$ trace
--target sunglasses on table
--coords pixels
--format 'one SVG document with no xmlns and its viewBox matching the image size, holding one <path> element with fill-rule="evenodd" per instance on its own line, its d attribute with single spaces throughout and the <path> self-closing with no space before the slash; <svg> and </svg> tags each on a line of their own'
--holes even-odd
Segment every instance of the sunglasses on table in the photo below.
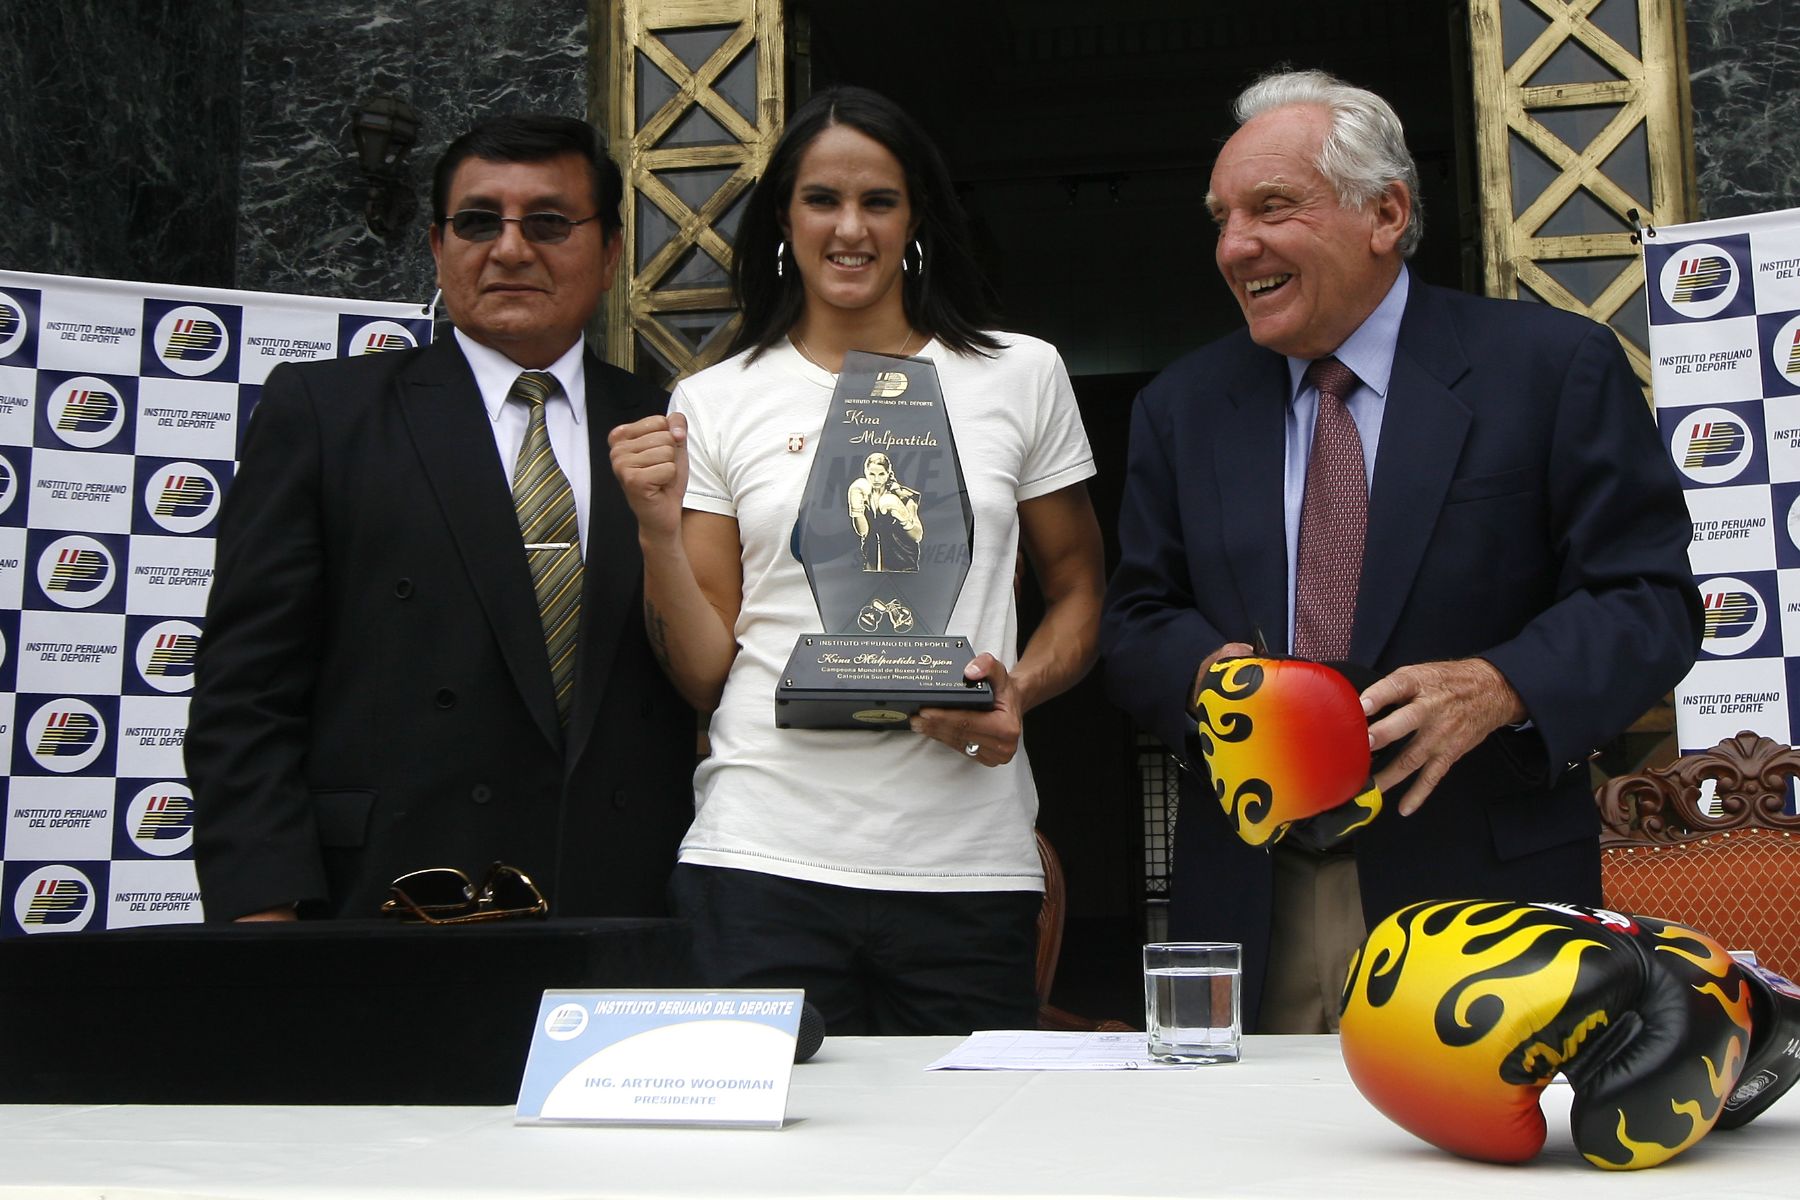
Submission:
<svg viewBox="0 0 1800 1200">
<path fill-rule="evenodd" d="M 541 244 L 553 244 L 565 241 L 576 227 L 598 219 L 598 214 L 577 221 L 555 212 L 537 212 L 518 217 L 509 217 L 488 210 L 466 209 L 448 215 L 444 220 L 460 239 L 471 242 L 487 242 L 497 238 L 506 222 L 517 223 L 526 241 Z"/>
<path fill-rule="evenodd" d="M 391 882 L 389 897 L 380 907 L 381 914 L 437 925 L 548 915 L 549 903 L 528 876 L 514 867 L 495 861 L 478 886 L 460 869 L 445 867 L 427 869 L 406 874 Z"/>
</svg>

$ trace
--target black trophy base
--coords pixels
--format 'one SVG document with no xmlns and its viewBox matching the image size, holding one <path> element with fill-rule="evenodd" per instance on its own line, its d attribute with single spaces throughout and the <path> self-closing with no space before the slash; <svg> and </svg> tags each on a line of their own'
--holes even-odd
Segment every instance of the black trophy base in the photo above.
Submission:
<svg viewBox="0 0 1800 1200">
<path fill-rule="evenodd" d="M 992 709 L 995 699 L 987 681 L 966 681 L 962 672 L 975 655 L 966 638 L 946 637 L 808 635 L 799 639 L 776 688 L 775 721 L 778 728 L 888 730 L 902 727 L 922 707 Z"/>
</svg>

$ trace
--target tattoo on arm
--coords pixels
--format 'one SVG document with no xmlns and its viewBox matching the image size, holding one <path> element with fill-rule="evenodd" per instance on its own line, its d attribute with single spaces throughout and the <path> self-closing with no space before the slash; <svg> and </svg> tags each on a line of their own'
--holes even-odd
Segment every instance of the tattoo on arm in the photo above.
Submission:
<svg viewBox="0 0 1800 1200">
<path fill-rule="evenodd" d="M 653 653 L 659 664 L 665 671 L 669 670 L 671 663 L 668 647 L 666 623 L 662 615 L 652 602 L 645 600 L 645 627 Z"/>
</svg>

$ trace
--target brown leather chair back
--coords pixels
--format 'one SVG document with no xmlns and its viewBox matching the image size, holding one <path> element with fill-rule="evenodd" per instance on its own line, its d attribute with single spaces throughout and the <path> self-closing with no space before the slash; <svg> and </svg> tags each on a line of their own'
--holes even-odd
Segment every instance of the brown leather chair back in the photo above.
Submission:
<svg viewBox="0 0 1800 1200">
<path fill-rule="evenodd" d="M 1608 907 L 1623 912 L 1664 917 L 1709 932 L 1734 950 L 1753 950 L 1762 964 L 1793 979 L 1800 971 L 1800 836 L 1800 817 L 1785 813 L 1791 778 L 1800 772 L 1800 751 L 1746 730 L 1701 754 L 1684 756 L 1670 765 L 1612 779 L 1601 787 L 1596 797 L 1605 829 L 1601 838 L 1603 889 Z"/>
</svg>

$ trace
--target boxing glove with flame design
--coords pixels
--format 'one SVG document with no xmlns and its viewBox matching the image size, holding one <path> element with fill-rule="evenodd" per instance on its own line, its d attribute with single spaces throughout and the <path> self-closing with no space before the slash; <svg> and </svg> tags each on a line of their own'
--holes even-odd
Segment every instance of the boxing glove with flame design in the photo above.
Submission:
<svg viewBox="0 0 1800 1200">
<path fill-rule="evenodd" d="M 1757 1116 L 1793 1082 L 1795 1063 L 1786 1051 L 1800 1030 L 1800 996 L 1780 977 L 1741 968 L 1712 937 L 1680 924 L 1570 905 L 1438 900 L 1409 906 L 1376 925 L 1351 963 L 1341 1027 L 1341 1048 L 1351 1077 L 1366 1098 L 1395 1122 L 1425 1140 L 1461 1156 L 1499 1162 L 1522 1162 L 1538 1153 L 1546 1134 L 1538 1093 L 1560 1071 L 1574 1088 L 1571 1129 L 1577 1149 L 1596 1166 L 1619 1170 L 1657 1165 L 1691 1147 L 1718 1124 L 1728 1128 Z"/>
<path fill-rule="evenodd" d="M 1321 847 L 1343 839 L 1371 822 L 1381 809 L 1381 793 L 1373 784 L 1367 724 L 1355 685 L 1331 665 L 1291 658 L 1243 657 L 1216 662 L 1204 675 L 1194 701 L 1198 740 L 1218 800 L 1235 831 L 1250 845 L 1272 844 L 1291 834 L 1298 843 Z"/>
</svg>

